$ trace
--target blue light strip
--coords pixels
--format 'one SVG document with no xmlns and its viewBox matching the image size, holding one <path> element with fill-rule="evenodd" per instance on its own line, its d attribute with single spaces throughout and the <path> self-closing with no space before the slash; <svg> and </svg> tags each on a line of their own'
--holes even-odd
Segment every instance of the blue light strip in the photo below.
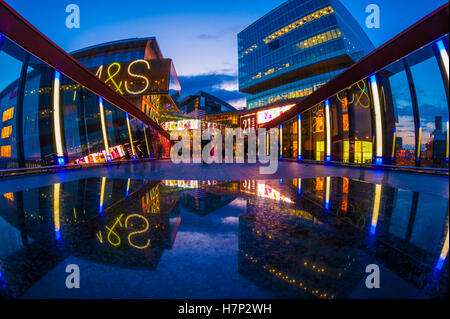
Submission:
<svg viewBox="0 0 450 319">
<path fill-rule="evenodd" d="M 299 161 L 302 160 L 302 137 L 301 124 L 302 118 L 301 114 L 299 114 L 297 119 L 298 123 L 298 159 Z"/>
<path fill-rule="evenodd" d="M 325 100 L 324 105 L 325 103 L 325 107 L 326 127 L 326 152 L 325 159 L 327 162 L 331 161 L 331 125 L 330 108 L 330 104 L 329 100 Z"/>
<path fill-rule="evenodd" d="M 280 159 L 283 159 L 283 125 L 282 123 L 279 127 L 279 131 L 280 145 Z"/>
</svg>

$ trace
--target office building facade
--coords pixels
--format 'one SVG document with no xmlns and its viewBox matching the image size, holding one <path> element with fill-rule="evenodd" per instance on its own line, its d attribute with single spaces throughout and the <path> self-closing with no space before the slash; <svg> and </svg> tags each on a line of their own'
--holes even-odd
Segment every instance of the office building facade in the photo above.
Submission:
<svg viewBox="0 0 450 319">
<path fill-rule="evenodd" d="M 358 23 L 338 0 L 290 0 L 273 10 L 238 34 L 239 76 L 239 87 L 240 91 L 247 94 L 247 108 L 251 109 L 285 101 L 301 99 L 309 95 L 351 65 L 373 50 L 373 45 Z"/>
</svg>

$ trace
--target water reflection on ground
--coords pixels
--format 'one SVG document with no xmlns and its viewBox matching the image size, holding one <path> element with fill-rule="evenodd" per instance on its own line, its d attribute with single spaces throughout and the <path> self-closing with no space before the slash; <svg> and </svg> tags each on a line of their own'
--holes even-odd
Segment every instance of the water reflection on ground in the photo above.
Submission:
<svg viewBox="0 0 450 319">
<path fill-rule="evenodd" d="M 162 181 L 91 178 L 18 192 L 4 193 L 0 199 L 0 295 L 4 297 L 45 298 L 311 298 L 430 298 L 448 296 L 448 198 L 407 191 L 340 177 L 322 177 L 309 179 L 227 182 L 206 181 Z M 65 266 L 73 263 L 80 265 L 81 289 L 67 289 Z M 381 271 L 381 289 L 367 289 L 365 282 L 368 264 L 377 264 Z"/>
</svg>

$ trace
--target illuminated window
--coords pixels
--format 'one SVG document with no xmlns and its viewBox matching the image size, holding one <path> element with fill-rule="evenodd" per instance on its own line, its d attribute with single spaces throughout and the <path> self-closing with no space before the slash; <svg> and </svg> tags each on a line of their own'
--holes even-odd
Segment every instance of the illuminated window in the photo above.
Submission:
<svg viewBox="0 0 450 319">
<path fill-rule="evenodd" d="M 320 18 L 328 15 L 334 12 L 333 8 L 330 6 L 328 6 L 302 18 L 284 27 L 273 33 L 264 39 L 264 42 L 267 44 L 279 37 L 300 27 L 308 23 Z"/>
<path fill-rule="evenodd" d="M 342 35 L 340 29 L 337 28 L 332 30 L 318 35 L 302 41 L 296 45 L 298 46 L 298 47 L 303 50 L 324 43 L 341 37 Z"/>
<path fill-rule="evenodd" d="M 12 126 L 7 126 L 2 128 L 1 137 L 2 139 L 7 138 L 9 138 L 11 136 L 12 132 Z"/>
<path fill-rule="evenodd" d="M 3 194 L 3 196 L 7 199 L 11 201 L 14 201 L 14 193 L 10 193 L 12 192 L 8 193 Z"/>
<path fill-rule="evenodd" d="M 355 163 L 371 163 L 372 161 L 373 147 L 373 143 L 372 142 L 362 141 L 355 141 Z"/>
<path fill-rule="evenodd" d="M 9 109 L 8 109 L 3 112 L 2 121 L 4 122 L 10 120 L 14 117 L 14 107 Z"/>
<path fill-rule="evenodd" d="M 1 146 L 1 157 L 7 158 L 11 158 L 11 146 L 9 145 L 4 145 L 6 146 Z"/>
<path fill-rule="evenodd" d="M 323 156 L 325 152 L 325 142 L 323 141 L 317 141 L 316 144 L 316 160 L 318 161 L 322 160 Z"/>
</svg>

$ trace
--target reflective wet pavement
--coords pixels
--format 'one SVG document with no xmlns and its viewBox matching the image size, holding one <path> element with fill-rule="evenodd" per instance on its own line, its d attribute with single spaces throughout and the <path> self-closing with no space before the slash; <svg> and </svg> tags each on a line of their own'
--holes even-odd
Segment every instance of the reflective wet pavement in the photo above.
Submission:
<svg viewBox="0 0 450 319">
<path fill-rule="evenodd" d="M 43 187 L 7 193 L 0 196 L 0 296 L 5 297 L 38 298 L 432 298 L 448 296 L 448 198 L 426 193 L 419 193 L 341 177 L 325 177 L 280 180 L 228 182 L 224 181 L 111 179 L 93 177 Z M 366 267 L 371 264 L 379 265 L 381 278 L 380 289 L 367 289 L 366 284 Z M 65 282 L 69 263 L 80 266 L 81 289 L 67 289 Z"/>
</svg>

